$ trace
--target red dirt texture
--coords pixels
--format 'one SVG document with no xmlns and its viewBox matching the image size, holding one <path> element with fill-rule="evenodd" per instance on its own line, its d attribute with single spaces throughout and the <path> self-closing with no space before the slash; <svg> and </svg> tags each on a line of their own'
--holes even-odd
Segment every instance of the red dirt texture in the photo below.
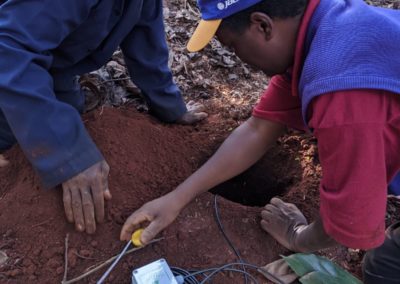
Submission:
<svg viewBox="0 0 400 284">
<path fill-rule="evenodd" d="M 41 186 L 40 181 L 17 146 L 4 154 L 11 162 L 9 166 L 0 169 L 0 249 L 8 255 L 8 261 L 0 267 L 0 283 L 61 283 L 64 273 L 64 260 L 65 240 L 68 233 L 68 268 L 67 279 L 72 279 L 84 273 L 89 268 L 99 264 L 119 253 L 125 244 L 119 241 L 119 232 L 127 216 L 146 202 L 169 192 L 200 166 L 216 149 L 234 126 L 235 122 L 221 119 L 218 115 L 211 115 L 205 122 L 195 126 L 166 125 L 129 107 L 119 109 L 104 107 L 84 116 L 86 127 L 111 167 L 109 185 L 113 198 L 106 206 L 106 221 L 98 226 L 95 234 L 91 235 L 76 232 L 72 224 L 67 223 L 63 209 L 61 187 L 45 191 Z M 318 215 L 318 179 L 320 174 L 315 143 L 310 137 L 293 133 L 280 139 L 276 146 L 258 163 L 242 175 L 217 187 L 213 191 L 232 200 L 219 196 L 217 200 L 222 224 L 227 235 L 246 262 L 256 265 L 264 265 L 284 254 L 289 253 L 264 232 L 259 225 L 261 208 L 272 196 L 281 195 L 285 201 L 294 202 L 305 214 L 308 219 Z M 123 258 L 108 278 L 106 283 L 130 283 L 131 272 L 136 268 L 164 257 L 170 265 L 188 269 L 197 269 L 215 267 L 237 261 L 236 256 L 225 240 L 214 218 L 214 193 L 207 193 L 200 196 L 183 211 L 175 222 L 160 235 L 163 239 Z M 359 273 L 359 259 L 350 259 L 346 249 L 338 248 L 323 253 L 346 268 Z M 219 276 L 213 283 L 243 283 L 243 276 L 235 273 L 227 273 Z M 106 269 L 104 268 L 84 279 L 78 283 L 95 283 Z"/>
</svg>

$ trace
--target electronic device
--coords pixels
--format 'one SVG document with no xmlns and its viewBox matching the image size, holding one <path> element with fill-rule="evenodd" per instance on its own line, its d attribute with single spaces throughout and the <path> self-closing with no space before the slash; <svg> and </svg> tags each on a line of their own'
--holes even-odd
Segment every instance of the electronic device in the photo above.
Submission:
<svg viewBox="0 0 400 284">
<path fill-rule="evenodd" d="M 183 282 L 179 281 L 179 283 L 171 271 L 171 270 L 165 259 L 160 259 L 137 269 L 132 272 L 132 284 L 179 284 Z"/>
</svg>

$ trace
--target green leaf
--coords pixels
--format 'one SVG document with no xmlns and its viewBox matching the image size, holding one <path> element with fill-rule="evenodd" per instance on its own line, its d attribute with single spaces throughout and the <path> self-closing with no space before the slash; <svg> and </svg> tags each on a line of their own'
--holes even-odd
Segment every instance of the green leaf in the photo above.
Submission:
<svg viewBox="0 0 400 284">
<path fill-rule="evenodd" d="M 299 281 L 303 284 L 346 284 L 350 282 L 341 282 L 342 280 L 337 279 L 326 274 L 322 272 L 311 272 L 300 278 Z"/>
<path fill-rule="evenodd" d="M 327 259 L 313 254 L 306 254 L 298 253 L 285 257 L 284 255 L 283 257 L 290 267 L 300 278 L 300 282 L 304 284 L 334 284 L 338 283 L 355 284 L 361 284 L 363 283 L 351 274 L 340 267 L 334 263 Z"/>
</svg>

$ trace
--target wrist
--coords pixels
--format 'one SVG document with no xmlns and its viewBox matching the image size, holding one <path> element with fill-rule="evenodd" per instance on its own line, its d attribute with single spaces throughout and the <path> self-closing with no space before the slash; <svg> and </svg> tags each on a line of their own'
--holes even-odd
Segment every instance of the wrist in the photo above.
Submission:
<svg viewBox="0 0 400 284">
<path fill-rule="evenodd" d="M 304 241 L 307 240 L 307 236 L 304 236 L 304 235 L 307 230 L 307 227 L 310 225 L 300 225 L 296 227 L 295 226 L 294 231 L 293 238 L 291 244 L 292 242 L 292 250 L 296 252 L 300 252 L 305 253 L 310 252 L 306 245 L 305 243 L 304 245 Z"/>
<path fill-rule="evenodd" d="M 178 191 L 178 188 L 169 193 L 165 196 L 168 200 L 168 204 L 173 207 L 176 211 L 180 211 L 184 209 L 191 201 L 192 199 L 188 197 L 185 196 L 185 195 Z"/>
<path fill-rule="evenodd" d="M 296 228 L 293 240 L 293 246 L 296 251 L 306 253 L 310 253 L 337 245 L 336 241 L 331 238 L 330 236 L 325 233 L 321 220 L 318 219 L 314 222 L 308 225 L 302 225 Z"/>
</svg>

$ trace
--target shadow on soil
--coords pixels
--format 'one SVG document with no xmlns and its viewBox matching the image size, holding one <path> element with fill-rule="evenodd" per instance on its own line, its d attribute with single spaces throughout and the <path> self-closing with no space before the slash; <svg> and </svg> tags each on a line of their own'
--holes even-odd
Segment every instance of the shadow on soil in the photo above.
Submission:
<svg viewBox="0 0 400 284">
<path fill-rule="evenodd" d="M 300 181 L 302 171 L 299 161 L 296 161 L 293 156 L 285 152 L 280 146 L 276 146 L 269 151 L 265 156 L 248 170 L 236 177 L 210 190 L 211 193 L 219 195 L 231 201 L 239 203 L 243 205 L 260 207 L 266 204 L 275 196 L 282 196 L 294 185 Z"/>
</svg>

